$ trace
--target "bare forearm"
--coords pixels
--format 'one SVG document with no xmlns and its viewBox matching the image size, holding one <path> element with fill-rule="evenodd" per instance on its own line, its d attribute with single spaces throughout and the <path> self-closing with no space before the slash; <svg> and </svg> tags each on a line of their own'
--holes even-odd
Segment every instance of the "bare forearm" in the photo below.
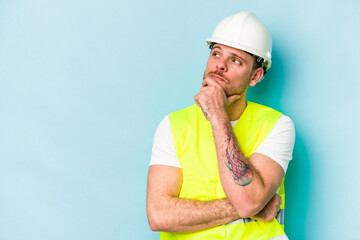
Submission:
<svg viewBox="0 0 360 240">
<path fill-rule="evenodd" d="M 236 207 L 241 205 L 241 208 L 238 207 L 239 214 L 245 217 L 255 214 L 263 208 L 266 203 L 266 199 L 263 199 L 264 185 L 262 179 L 251 164 L 244 156 L 239 146 L 229 121 L 221 119 L 222 120 L 216 122 L 216 124 L 212 124 L 214 138 L 218 159 L 219 173 L 224 190 L 228 197 Z"/>
<path fill-rule="evenodd" d="M 268 156 L 258 153 L 254 153 L 246 159 L 240 148 L 231 126 L 229 119 L 238 119 L 246 108 L 245 96 L 241 92 L 229 94 L 224 87 L 210 76 L 204 79 L 201 90 L 194 98 L 195 101 L 202 111 L 205 117 L 212 125 L 213 134 L 218 161 L 220 179 L 225 193 L 227 197 L 237 210 L 240 217 L 249 217 L 259 213 L 275 194 L 276 190 L 279 186 L 284 173 L 282 168 Z"/>
<path fill-rule="evenodd" d="M 216 135 L 215 139 L 215 143 L 218 145 L 217 150 L 219 156 L 221 157 L 222 161 L 220 164 L 222 167 L 225 163 L 233 178 L 234 183 L 240 186 L 245 186 L 251 183 L 255 174 L 253 169 L 250 163 L 244 156 L 239 147 L 238 143 L 232 130 L 231 126 L 229 122 L 223 122 L 223 129 L 219 129 L 215 134 Z"/>
<path fill-rule="evenodd" d="M 148 205 L 148 216 L 151 229 L 155 231 L 180 232 L 186 232 L 199 231 L 227 223 L 239 218 L 238 213 L 229 200 L 226 199 L 209 201 L 203 201 L 177 198 L 177 197 L 164 196 L 162 201 Z"/>
</svg>

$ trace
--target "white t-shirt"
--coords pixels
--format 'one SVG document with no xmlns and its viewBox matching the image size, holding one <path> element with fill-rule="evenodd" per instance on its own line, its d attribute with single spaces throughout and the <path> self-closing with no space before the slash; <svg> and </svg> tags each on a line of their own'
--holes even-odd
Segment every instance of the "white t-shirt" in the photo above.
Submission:
<svg viewBox="0 0 360 240">
<path fill-rule="evenodd" d="M 255 152 L 263 154 L 269 157 L 279 164 L 284 170 L 286 172 L 289 162 L 292 158 L 292 154 L 295 140 L 295 130 L 293 122 L 289 117 L 282 115 L 267 138 L 262 142 Z M 181 168 L 181 166 L 175 150 L 171 135 L 169 115 L 167 115 L 160 123 L 156 131 L 154 138 L 150 165 L 167 165 Z M 232 127 L 234 127 L 237 121 L 231 121 Z"/>
</svg>

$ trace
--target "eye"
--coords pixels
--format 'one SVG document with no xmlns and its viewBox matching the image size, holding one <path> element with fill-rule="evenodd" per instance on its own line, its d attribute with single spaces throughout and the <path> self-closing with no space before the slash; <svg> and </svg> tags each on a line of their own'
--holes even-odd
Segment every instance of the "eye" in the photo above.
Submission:
<svg viewBox="0 0 360 240">
<path fill-rule="evenodd" d="M 236 64 L 241 65 L 242 64 L 240 60 L 235 58 L 234 57 L 233 62 Z"/>
<path fill-rule="evenodd" d="M 212 55 L 216 57 L 219 57 L 221 55 L 217 52 L 213 52 Z"/>
</svg>

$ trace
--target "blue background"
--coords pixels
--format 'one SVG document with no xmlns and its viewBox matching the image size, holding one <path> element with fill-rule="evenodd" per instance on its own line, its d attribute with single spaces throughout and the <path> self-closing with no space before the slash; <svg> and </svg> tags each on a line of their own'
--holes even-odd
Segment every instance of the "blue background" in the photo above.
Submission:
<svg viewBox="0 0 360 240">
<path fill-rule="evenodd" d="M 242 10 L 253 11 L 267 26 L 273 37 L 273 65 L 264 81 L 249 92 L 248 99 L 276 108 L 293 119 L 297 132 L 294 156 L 287 173 L 286 232 L 291 239 L 360 239 L 360 230 L 358 221 L 360 196 L 359 157 L 358 153 L 360 85 L 359 77 L 360 33 L 360 2 L 355 0 L 333 1 L 326 0 L 312 1 L 244 1 L 240 0 L 224 1 L 167 1 L 63 0 L 4 1 L 0 2 L 0 240 L 87 239 L 158 239 L 158 233 L 151 232 L 148 226 L 145 208 L 147 173 L 154 131 L 161 119 L 170 112 L 193 104 L 193 97 L 199 89 L 209 51 L 204 40 L 210 36 L 216 24 L 225 17 Z"/>
</svg>

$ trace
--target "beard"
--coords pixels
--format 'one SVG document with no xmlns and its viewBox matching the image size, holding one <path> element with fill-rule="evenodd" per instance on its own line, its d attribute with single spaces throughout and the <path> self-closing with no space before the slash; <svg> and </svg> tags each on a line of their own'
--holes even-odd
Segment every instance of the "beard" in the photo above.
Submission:
<svg viewBox="0 0 360 240">
<path fill-rule="evenodd" d="M 219 76 L 225 80 L 225 83 L 223 84 L 219 83 L 225 93 L 226 96 L 229 97 L 235 95 L 241 95 L 246 91 L 249 86 L 249 83 L 247 83 L 238 87 L 231 86 L 227 86 L 228 84 L 232 82 L 224 76 L 223 75 L 221 71 L 215 71 L 211 72 L 205 73 L 203 75 L 203 79 L 204 81 L 207 77 L 211 77 L 211 75 L 215 75 Z"/>
<path fill-rule="evenodd" d="M 235 95 L 239 95 L 241 96 L 247 89 L 248 85 L 245 87 L 243 87 L 235 89 L 236 88 L 230 89 L 225 89 L 223 88 L 224 91 L 227 97 L 229 97 Z"/>
</svg>

